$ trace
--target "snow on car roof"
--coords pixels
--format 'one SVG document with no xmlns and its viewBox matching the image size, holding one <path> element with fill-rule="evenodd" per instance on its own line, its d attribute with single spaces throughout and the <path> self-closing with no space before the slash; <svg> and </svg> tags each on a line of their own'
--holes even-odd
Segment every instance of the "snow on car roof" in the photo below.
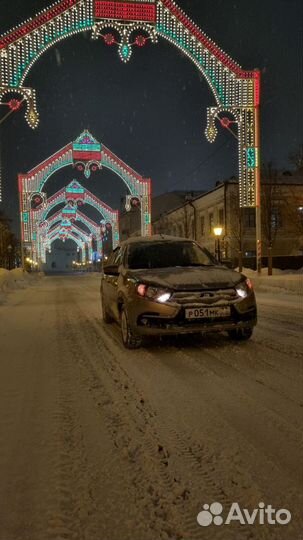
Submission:
<svg viewBox="0 0 303 540">
<path fill-rule="evenodd" d="M 193 240 L 188 239 L 188 238 L 157 234 L 149 237 L 145 237 L 141 236 L 132 237 L 120 243 L 124 245 L 126 244 L 141 243 L 149 243 L 156 242 L 171 241 L 176 242 L 181 241 L 192 242 Z"/>
</svg>

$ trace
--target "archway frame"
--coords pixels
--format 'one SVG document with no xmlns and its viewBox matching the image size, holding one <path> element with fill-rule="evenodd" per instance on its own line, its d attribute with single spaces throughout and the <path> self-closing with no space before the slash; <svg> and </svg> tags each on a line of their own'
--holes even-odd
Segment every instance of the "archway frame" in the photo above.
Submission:
<svg viewBox="0 0 303 540">
<path fill-rule="evenodd" d="M 123 62 L 128 62 L 131 57 L 134 45 L 143 46 L 146 42 L 146 36 L 155 43 L 160 36 L 182 51 L 202 74 L 207 82 L 214 96 L 215 104 L 207 109 L 206 137 L 212 143 L 217 135 L 217 122 L 227 120 L 221 116 L 226 113 L 231 114 L 238 128 L 238 139 L 239 193 L 240 207 L 256 207 L 257 256 L 258 270 L 260 270 L 261 258 L 260 178 L 260 70 L 244 70 L 204 33 L 178 6 L 173 0 L 134 0 L 130 1 L 118 0 L 105 1 L 101 0 L 61 0 L 0 37 L 0 99 L 9 92 L 20 94 L 27 102 L 26 119 L 31 127 L 37 127 L 39 120 L 34 90 L 23 86 L 28 72 L 44 51 L 55 43 L 77 33 L 90 30 L 94 39 L 101 38 L 108 45 L 118 44 L 120 57 Z M 112 28 L 120 35 L 119 41 L 109 32 Z M 134 34 L 143 31 L 144 35 L 131 39 Z"/>
<path fill-rule="evenodd" d="M 48 234 L 52 233 L 55 227 L 60 223 L 62 227 L 66 221 L 75 223 L 76 226 L 78 221 L 79 222 L 86 226 L 89 230 L 92 237 L 96 240 L 97 246 L 97 251 L 101 256 L 103 252 L 103 237 L 101 229 L 101 224 L 96 223 L 84 214 L 77 208 L 73 208 L 73 212 L 71 215 L 69 204 L 65 208 L 60 209 L 50 217 L 39 223 L 37 237 L 37 246 L 38 258 L 42 258 L 43 252 L 42 247 L 44 240 Z"/>
<path fill-rule="evenodd" d="M 140 198 L 141 218 L 141 236 L 150 236 L 151 232 L 151 180 L 139 174 L 104 145 L 97 141 L 88 130 L 84 130 L 77 138 L 26 173 L 18 175 L 22 242 L 24 246 L 34 252 L 32 245 L 35 241 L 38 213 L 30 208 L 32 199 L 36 194 L 46 197 L 44 189 L 47 182 L 58 170 L 68 167 L 80 168 L 87 180 L 95 171 L 105 167 L 121 178 L 128 190 L 131 196 Z M 93 206 L 95 204 L 98 210 L 102 208 L 104 219 L 108 221 L 114 225 L 113 232 L 114 247 L 119 243 L 119 229 L 116 225 L 118 214 L 92 194 L 86 190 L 87 197 Z M 48 199 L 49 204 L 58 193 Z"/>
<path fill-rule="evenodd" d="M 119 244 L 119 212 L 112 209 L 88 190 L 77 181 L 73 181 L 58 191 L 46 200 L 39 210 L 31 211 L 31 235 L 32 239 L 30 243 L 33 259 L 39 259 L 42 253 L 41 242 L 41 238 L 47 234 L 49 229 L 49 222 L 52 222 L 60 213 L 63 218 L 64 211 L 68 206 L 72 192 L 68 189 L 76 184 L 79 198 L 83 204 L 88 204 L 99 212 L 100 216 L 100 226 L 80 211 L 77 206 L 73 207 L 74 219 L 81 221 L 91 229 L 92 234 L 96 234 L 98 248 L 102 253 L 102 241 L 101 226 L 103 222 L 111 224 L 112 236 L 113 249 Z M 61 209 L 48 219 L 48 213 L 61 203 L 67 205 Z M 67 219 L 70 219 L 70 216 L 66 215 Z M 58 221 L 62 221 L 59 217 Z"/>
<path fill-rule="evenodd" d="M 73 234 L 69 232 L 67 234 L 67 239 L 70 239 L 74 241 L 79 249 L 79 252 L 81 249 L 81 262 L 85 262 L 86 246 L 85 242 L 83 242 L 80 238 Z M 53 237 L 48 239 L 48 241 L 44 244 L 41 256 L 41 263 L 46 263 L 46 252 L 49 251 L 50 253 L 52 243 L 57 240 L 61 240 L 59 234 L 58 234 L 53 236 Z"/>
</svg>

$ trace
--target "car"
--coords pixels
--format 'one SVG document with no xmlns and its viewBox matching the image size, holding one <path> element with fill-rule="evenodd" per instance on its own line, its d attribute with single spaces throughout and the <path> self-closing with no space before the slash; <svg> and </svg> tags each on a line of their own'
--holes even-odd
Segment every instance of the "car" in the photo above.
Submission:
<svg viewBox="0 0 303 540">
<path fill-rule="evenodd" d="M 252 282 L 245 276 L 220 264 L 206 249 L 193 240 L 160 235 L 149 237 L 133 237 L 123 242 L 112 253 L 103 265 L 100 290 L 103 322 L 107 324 L 115 321 L 120 324 L 123 344 L 126 348 L 133 349 L 141 346 L 144 338 L 150 336 L 189 334 L 226 331 L 233 340 L 246 340 L 250 338 L 257 321 L 257 308 Z"/>
</svg>

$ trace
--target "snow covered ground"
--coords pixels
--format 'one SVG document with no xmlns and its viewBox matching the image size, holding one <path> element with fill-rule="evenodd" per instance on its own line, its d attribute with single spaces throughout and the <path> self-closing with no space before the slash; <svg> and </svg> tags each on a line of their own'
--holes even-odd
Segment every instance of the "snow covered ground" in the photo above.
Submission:
<svg viewBox="0 0 303 540">
<path fill-rule="evenodd" d="M 22 289 L 34 283 L 42 277 L 42 273 L 38 272 L 29 273 L 25 271 L 21 268 L 16 268 L 10 271 L 4 268 L 0 268 L 0 304 L 4 302 L 8 293 L 14 290 L 18 289 Z"/>
<path fill-rule="evenodd" d="M 119 329 L 116 325 L 104 327 L 100 319 L 99 275 L 45 277 L 30 287 L 10 292 L 0 310 L 0 540 L 184 540 L 302 540 L 303 510 L 302 418 L 303 414 L 303 320 L 302 299 L 285 291 L 258 293 L 259 323 L 251 342 L 236 344 L 223 335 L 164 341 L 136 351 L 126 351 L 121 344 Z M 204 504 L 220 502 L 226 511 L 233 501 L 252 511 L 260 502 L 292 511 L 292 520 L 289 525 L 229 525 L 200 527 L 196 519 Z"/>
<path fill-rule="evenodd" d="M 258 274 L 250 269 L 243 269 L 243 273 L 253 281 L 255 289 L 261 292 L 271 292 L 276 293 L 283 292 L 287 292 L 303 296 L 303 269 L 295 271 L 273 269 L 273 275 L 268 277 L 268 269 L 263 267 L 261 275 Z"/>
</svg>

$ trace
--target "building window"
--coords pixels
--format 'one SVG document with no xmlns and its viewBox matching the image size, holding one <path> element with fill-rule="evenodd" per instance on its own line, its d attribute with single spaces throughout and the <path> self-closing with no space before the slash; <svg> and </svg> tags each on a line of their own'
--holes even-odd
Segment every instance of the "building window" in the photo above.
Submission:
<svg viewBox="0 0 303 540">
<path fill-rule="evenodd" d="M 206 217 L 202 216 L 200 218 L 200 228 L 201 236 L 204 236 L 205 234 L 205 218 Z"/>
<path fill-rule="evenodd" d="M 282 227 L 282 219 L 281 212 L 280 208 L 273 208 L 271 214 L 271 226 L 273 230 L 276 230 Z"/>
<path fill-rule="evenodd" d="M 218 222 L 219 225 L 222 226 L 224 225 L 224 209 L 219 209 L 218 218 L 219 221 Z"/>
<path fill-rule="evenodd" d="M 214 217 L 213 213 L 210 213 L 209 216 L 209 232 L 211 233 L 213 232 L 214 224 Z"/>
<path fill-rule="evenodd" d="M 255 228 L 256 226 L 256 219 L 255 210 L 254 208 L 244 209 L 244 226 L 247 228 Z"/>
<path fill-rule="evenodd" d="M 192 232 L 191 236 L 194 240 L 195 236 L 195 222 L 193 221 L 191 221 L 191 232 Z"/>
</svg>

